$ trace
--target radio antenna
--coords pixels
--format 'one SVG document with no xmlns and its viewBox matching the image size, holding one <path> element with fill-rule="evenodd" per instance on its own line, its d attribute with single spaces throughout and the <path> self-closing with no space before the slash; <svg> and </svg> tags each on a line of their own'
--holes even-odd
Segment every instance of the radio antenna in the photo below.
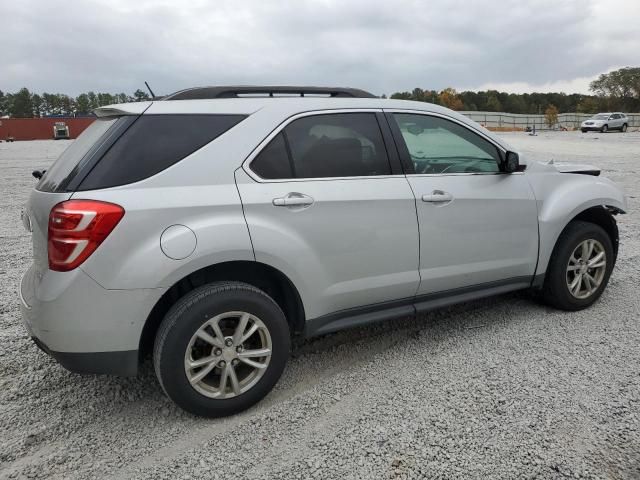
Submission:
<svg viewBox="0 0 640 480">
<path fill-rule="evenodd" d="M 147 82 L 148 81 L 144 81 L 144 82 L 152 97 L 152 99 L 155 99 L 156 97 L 154 93 L 151 88 Z"/>
</svg>

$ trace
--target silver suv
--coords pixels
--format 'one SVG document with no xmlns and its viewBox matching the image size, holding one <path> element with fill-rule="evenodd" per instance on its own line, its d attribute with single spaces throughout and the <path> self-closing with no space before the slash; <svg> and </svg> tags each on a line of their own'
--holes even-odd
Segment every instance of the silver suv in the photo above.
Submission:
<svg viewBox="0 0 640 480">
<path fill-rule="evenodd" d="M 610 130 L 619 130 L 623 133 L 627 131 L 629 120 L 625 114 L 620 112 L 615 112 L 611 113 L 599 113 L 595 115 L 581 124 L 581 130 L 584 134 L 588 131 L 598 131 L 605 133 Z"/>
<path fill-rule="evenodd" d="M 98 108 L 98 118 L 56 161 L 33 190 L 23 215 L 25 226 L 32 231 L 34 262 L 21 281 L 23 322 L 36 343 L 65 367 L 75 372 L 135 375 L 144 353 L 151 353 L 159 382 L 168 396 L 185 410 L 208 417 L 240 412 L 264 397 L 277 382 L 287 362 L 292 338 L 314 336 L 519 289 L 533 289 L 547 303 L 563 310 L 579 310 L 592 304 L 604 291 L 618 252 L 618 231 L 614 216 L 626 210 L 624 193 L 594 167 L 526 162 L 501 139 L 454 111 L 427 103 L 380 99 L 360 90 L 304 87 L 212 87 L 185 90 L 156 101 Z"/>
</svg>

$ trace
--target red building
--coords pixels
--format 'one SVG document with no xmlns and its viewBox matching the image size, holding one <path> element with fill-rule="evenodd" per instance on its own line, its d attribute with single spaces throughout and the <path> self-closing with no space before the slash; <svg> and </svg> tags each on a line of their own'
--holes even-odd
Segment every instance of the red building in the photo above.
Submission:
<svg viewBox="0 0 640 480">
<path fill-rule="evenodd" d="M 58 122 L 64 122 L 69 128 L 69 137 L 74 139 L 95 120 L 95 117 L 49 117 L 47 118 L 0 118 L 0 140 L 5 140 L 12 138 L 17 141 L 22 140 L 42 140 L 54 138 L 54 125 Z"/>
</svg>

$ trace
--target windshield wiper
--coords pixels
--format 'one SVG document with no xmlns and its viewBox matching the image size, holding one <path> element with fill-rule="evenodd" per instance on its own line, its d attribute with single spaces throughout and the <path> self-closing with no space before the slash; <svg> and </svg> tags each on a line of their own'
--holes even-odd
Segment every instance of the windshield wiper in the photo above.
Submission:
<svg viewBox="0 0 640 480">
<path fill-rule="evenodd" d="M 37 179 L 41 179 L 42 177 L 46 172 L 46 170 L 34 170 L 31 175 Z"/>
</svg>

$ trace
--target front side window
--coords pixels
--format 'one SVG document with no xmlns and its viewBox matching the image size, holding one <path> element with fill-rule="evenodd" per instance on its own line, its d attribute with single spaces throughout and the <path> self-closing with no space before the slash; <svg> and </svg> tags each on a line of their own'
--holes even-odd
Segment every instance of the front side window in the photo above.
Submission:
<svg viewBox="0 0 640 480">
<path fill-rule="evenodd" d="M 414 172 L 418 174 L 477 173 L 495 173 L 499 172 L 500 157 L 497 148 L 485 139 L 457 123 L 434 116 L 398 113 L 394 116 L 406 145 L 414 168 Z"/>
<path fill-rule="evenodd" d="M 371 113 L 346 113 L 342 114 L 326 114 L 303 117 L 292 122 L 264 148 L 251 164 L 251 168 L 261 177 L 267 179 L 310 178 L 324 178 L 389 175 L 391 170 L 381 132 L 375 114 Z"/>
</svg>

